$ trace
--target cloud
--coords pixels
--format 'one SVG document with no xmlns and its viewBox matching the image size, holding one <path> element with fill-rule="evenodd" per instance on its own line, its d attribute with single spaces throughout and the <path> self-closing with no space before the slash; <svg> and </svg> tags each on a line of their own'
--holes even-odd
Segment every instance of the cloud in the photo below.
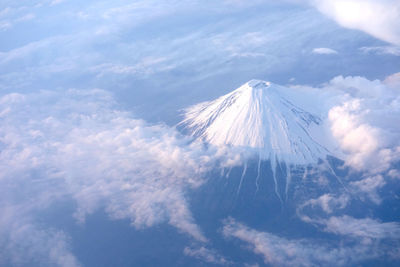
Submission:
<svg viewBox="0 0 400 267">
<path fill-rule="evenodd" d="M 376 46 L 374 47 L 361 47 L 360 50 L 364 53 L 369 54 L 388 55 L 400 56 L 400 47 L 394 46 Z"/>
<path fill-rule="evenodd" d="M 0 31 L 5 31 L 10 28 L 12 27 L 12 23 L 8 21 L 0 21 Z"/>
<path fill-rule="evenodd" d="M 19 266 L 36 265 L 41 266 L 46 265 L 68 267 L 77 267 L 81 265 L 72 253 L 70 248 L 68 235 L 61 231 L 53 229 L 45 229 L 41 228 L 30 221 L 26 214 L 21 214 L 21 211 L 26 210 L 26 206 L 9 206 L 1 201 L 2 209 L 2 213 L 0 219 L 0 244 L 1 248 L 0 255 L 0 264 L 3 266 Z"/>
<path fill-rule="evenodd" d="M 32 13 L 27 13 L 29 14 L 23 15 L 23 16 L 16 19 L 15 22 L 23 22 L 30 21 L 36 18 L 36 15 Z"/>
<path fill-rule="evenodd" d="M 58 96 L 48 92 L 40 96 L 6 95 L 0 101 L 4 105 L 11 109 L 5 118 L 9 126 L 3 126 L 3 141 L 7 152 L 13 153 L 4 158 L 4 164 L 13 167 L 13 173 L 22 169 L 17 167 L 23 161 L 31 160 L 33 166 L 24 166 L 23 171 L 29 172 L 29 167 L 35 167 L 44 172 L 48 168 L 54 168 L 61 172 L 68 191 L 78 203 L 77 218 L 83 220 L 85 215 L 93 212 L 97 209 L 104 198 L 108 199 L 107 210 L 114 218 L 130 218 L 136 227 L 147 227 L 166 220 L 185 232 L 190 232 L 196 239 L 205 240 L 195 224 L 185 203 L 183 187 L 198 187 L 203 181 L 196 173 L 202 171 L 202 160 L 206 164 L 208 159 L 206 155 L 198 155 L 199 146 L 190 153 L 185 139 L 180 140 L 172 130 L 158 126 L 147 126 L 141 120 L 132 120 L 123 113 L 102 106 L 102 101 L 112 101 L 106 93 L 101 91 L 84 92 L 70 91 L 64 96 L 66 100 L 57 100 Z M 24 112 L 30 112 L 31 124 L 18 128 L 18 115 L 28 115 Z M 31 102 L 31 98 L 48 103 L 47 107 L 52 113 L 32 107 L 39 103 Z M 89 101 L 84 109 L 79 109 L 80 97 Z M 17 112 L 18 105 L 32 106 L 21 112 Z M 17 99 L 14 107 L 7 105 L 9 98 Z M 19 140 L 18 148 L 10 149 Z M 52 100 L 58 102 L 53 105 L 48 102 Z M 44 150 L 39 146 L 42 141 Z M 57 112 L 60 116 L 55 116 L 53 112 Z M 5 171 L 4 176 L 11 175 Z M 69 107 L 71 114 L 67 115 Z M 79 173 L 72 170 L 79 169 Z M 24 101 L 18 102 L 22 97 Z"/>
<path fill-rule="evenodd" d="M 331 80 L 324 88 L 324 90 L 332 90 L 346 93 L 340 98 L 342 104 L 335 105 L 329 110 L 328 115 L 331 126 L 332 133 L 339 143 L 341 147 L 347 154 L 347 164 L 357 169 L 367 169 L 372 172 L 381 172 L 390 168 L 391 164 L 400 158 L 400 127 L 398 126 L 397 119 L 400 114 L 400 98 L 394 81 L 391 87 L 379 80 L 371 81 L 362 77 L 343 77 L 339 76 Z"/>
<path fill-rule="evenodd" d="M 321 115 L 327 128 L 321 142 L 323 144 L 326 139 L 331 145 L 330 150 L 333 154 L 345 161 L 346 165 L 351 167 L 355 170 L 367 171 L 372 175 L 386 172 L 393 167 L 394 163 L 400 159 L 400 128 L 397 120 L 400 115 L 400 75 L 396 73 L 389 76 L 384 80 L 369 80 L 365 77 L 355 76 L 338 76 L 317 88 L 302 86 L 291 86 L 295 90 L 309 97 L 310 102 L 306 102 L 309 108 L 316 108 L 316 113 Z M 317 102 L 322 104 L 315 107 Z"/>
<path fill-rule="evenodd" d="M 387 76 L 383 82 L 383 83 L 390 88 L 395 89 L 393 90 L 398 90 L 400 87 L 400 72 L 399 72 L 388 76 L 388 78 Z"/>
<path fill-rule="evenodd" d="M 378 150 L 379 144 L 379 130 L 373 127 L 368 124 L 358 123 L 356 115 L 351 114 L 360 110 L 360 101 L 354 100 L 355 101 L 348 102 L 341 106 L 331 109 L 329 113 L 329 118 L 332 122 L 332 129 L 333 135 L 339 139 L 342 147 L 346 151 L 352 153 L 351 157 L 348 159 L 348 163 L 353 166 L 359 168 L 364 167 L 368 157 L 373 155 Z"/>
<path fill-rule="evenodd" d="M 50 2 L 50 6 L 52 6 L 60 4 L 66 1 L 64 0 L 54 0 Z"/>
<path fill-rule="evenodd" d="M 341 26 L 346 28 L 360 30 L 377 38 L 396 45 L 400 45 L 400 30 L 398 26 L 400 23 L 400 3 L 396 0 L 283 0 L 273 2 L 281 2 L 290 4 L 305 5 L 309 5 L 315 8 L 323 14 L 337 22 Z M 226 0 L 225 2 L 232 5 L 237 5 L 241 6 L 248 5 L 246 1 L 240 0 Z M 264 0 L 256 1 L 256 3 L 269 3 L 274 1 Z"/>
<path fill-rule="evenodd" d="M 350 201 L 350 199 L 348 195 L 344 194 L 337 197 L 331 194 L 324 194 L 322 195 L 316 199 L 311 199 L 305 202 L 305 203 L 301 205 L 301 209 L 307 206 L 310 206 L 314 208 L 318 206 L 325 212 L 329 214 L 333 212 L 334 210 L 341 209 L 345 208 Z"/>
<path fill-rule="evenodd" d="M 400 239 L 400 225 L 395 222 L 389 222 L 383 223 L 376 220 L 370 218 L 366 218 L 358 219 L 345 215 L 344 216 L 338 217 L 333 216 L 326 220 L 322 220 L 321 223 L 325 226 L 324 231 L 342 235 L 360 237 L 367 238 L 382 239 L 387 238 Z"/>
<path fill-rule="evenodd" d="M 202 246 L 200 247 L 193 248 L 189 247 L 185 247 L 184 252 L 185 255 L 199 259 L 205 262 L 210 263 L 221 265 L 227 265 L 230 263 L 226 259 L 213 250 L 211 250 L 205 247 Z"/>
<path fill-rule="evenodd" d="M 24 6 L 16 8 L 12 7 L 7 7 L 1 10 L 0 11 L 0 32 L 9 30 L 19 23 L 30 21 L 36 18 L 36 14 L 31 12 L 27 13 L 27 9 L 30 9 L 27 7 Z M 35 8 L 31 7 L 29 8 L 33 9 Z"/>
<path fill-rule="evenodd" d="M 0 17 L 3 17 L 9 13 L 12 9 L 9 7 L 5 7 L 7 8 L 2 8 L 4 9 L 0 10 Z"/>
<path fill-rule="evenodd" d="M 310 4 L 314 6 L 322 13 L 335 20 L 339 24 L 344 27 L 363 31 L 377 38 L 393 44 L 400 45 L 400 30 L 398 26 L 400 23 L 400 3 L 396 0 L 309 0 Z"/>
<path fill-rule="evenodd" d="M 388 173 L 389 177 L 390 177 L 394 179 L 400 179 L 400 171 L 395 169 L 391 169 Z"/>
<path fill-rule="evenodd" d="M 10 50 L 6 52 L 0 52 L 0 65 L 4 65 L 13 61 L 18 61 L 22 59 L 26 59 L 44 51 L 49 50 L 49 46 L 50 47 L 54 45 L 59 45 L 62 43 L 67 42 L 71 40 L 71 36 L 56 36 L 29 43 L 23 46 L 16 48 Z"/>
<path fill-rule="evenodd" d="M 225 221 L 223 229 L 224 236 L 230 238 L 236 238 L 248 244 L 250 249 L 255 253 L 262 256 L 265 264 L 284 266 L 318 266 L 325 265 L 348 266 L 364 260 L 371 259 L 397 252 L 382 245 L 379 249 L 375 248 L 378 243 L 372 241 L 361 243 L 358 242 L 354 243 L 343 240 L 340 245 L 334 247 L 332 241 L 328 244 L 321 243 L 315 240 L 300 239 L 294 240 L 287 239 L 267 232 L 261 232 L 250 228 L 230 218 Z M 361 232 L 358 228 L 352 230 L 356 230 L 355 235 L 359 236 L 380 237 L 388 235 L 390 230 L 396 229 L 397 232 L 399 228 L 393 228 L 393 224 L 388 224 L 381 228 L 368 230 L 368 226 L 373 227 L 377 226 L 374 221 L 365 220 L 361 220 L 363 229 Z M 336 233 L 335 230 L 341 228 L 334 228 L 335 223 L 333 219 L 329 229 Z M 356 222 L 350 220 L 351 226 Z M 379 224 L 379 227 L 383 225 Z M 349 228 L 344 229 L 349 230 Z"/>
<path fill-rule="evenodd" d="M 1 238 L 6 240 L 17 234 L 22 226 L 14 229 L 10 224 L 29 221 L 29 232 L 39 231 L 33 218 L 35 213 L 46 209 L 58 200 L 73 200 L 76 204 L 75 217 L 78 223 L 84 223 L 85 217 L 100 209 L 104 209 L 112 219 L 130 219 L 132 226 L 141 229 L 166 222 L 199 242 L 205 242 L 206 238 L 192 217 L 187 201 L 186 191 L 200 187 L 205 181 L 207 172 L 215 166 L 233 164 L 235 160 L 226 156 L 226 152 L 210 148 L 206 150 L 202 145 L 182 136 L 173 129 L 162 125 L 149 125 L 141 120 L 133 119 L 130 114 L 116 109 L 114 100 L 109 93 L 101 90 L 80 91 L 71 89 L 65 92 L 53 91 L 43 91 L 39 93 L 24 94 L 14 93 L 0 97 L 0 205 L 15 213 L 22 206 L 26 212 L 12 220 L 5 218 L 6 214 L 2 212 L 0 219 L 3 223 L 2 229 L 11 229 L 1 232 Z M 55 230 L 43 235 L 43 240 L 26 244 L 41 248 L 40 255 L 48 252 L 48 257 L 52 257 L 53 245 L 42 244 L 55 236 L 64 236 Z M 27 247 L 19 251 L 11 250 L 18 254 L 30 250 L 37 254 L 34 248 Z M 18 239 L 16 246 L 23 246 L 23 240 Z M 64 251 L 64 241 L 60 242 L 62 251 Z"/>
<path fill-rule="evenodd" d="M 174 65 L 170 65 L 166 62 L 167 58 L 163 57 L 155 58 L 151 57 L 147 57 L 140 60 L 141 61 L 134 65 L 127 65 L 108 63 L 100 64 L 89 69 L 98 75 L 98 76 L 102 76 L 108 74 L 138 75 L 142 76 L 153 74 L 157 72 L 162 72 L 170 70 L 174 68 Z"/>
<path fill-rule="evenodd" d="M 312 52 L 315 54 L 322 54 L 327 55 L 334 54 L 338 54 L 338 52 L 337 51 L 330 48 L 314 48 Z"/>
<path fill-rule="evenodd" d="M 377 175 L 365 178 L 364 178 L 360 180 L 356 181 L 350 183 L 350 187 L 351 185 L 357 193 L 366 194 L 367 194 L 370 199 L 377 204 L 380 204 L 381 200 L 378 193 L 377 194 L 377 190 L 383 187 L 386 183 L 382 175 Z"/>
<path fill-rule="evenodd" d="M 321 231 L 327 232 L 342 236 L 346 238 L 355 239 L 364 239 L 362 240 L 371 239 L 378 240 L 385 239 L 400 240 L 400 224 L 397 222 L 382 222 L 376 219 L 367 217 L 363 218 L 357 218 L 344 214 L 345 208 L 351 204 L 351 202 L 359 198 L 364 193 L 372 195 L 373 200 L 378 197 L 376 189 L 381 187 L 385 183 L 381 175 L 377 177 L 371 177 L 355 182 L 350 182 L 350 186 L 357 187 L 351 195 L 345 194 L 337 196 L 329 194 L 325 194 L 316 199 L 311 199 L 298 206 L 297 211 L 299 218 L 305 222 L 312 224 Z M 317 207 L 320 207 L 326 213 L 318 213 Z M 334 216 L 330 215 L 333 213 L 337 215 Z M 379 203 L 379 198 L 377 202 Z"/>
</svg>

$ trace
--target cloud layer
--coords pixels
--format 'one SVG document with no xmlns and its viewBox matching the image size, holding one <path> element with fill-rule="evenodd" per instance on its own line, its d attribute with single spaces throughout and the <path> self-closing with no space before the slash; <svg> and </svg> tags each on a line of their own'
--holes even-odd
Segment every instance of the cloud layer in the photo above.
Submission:
<svg viewBox="0 0 400 267">
<path fill-rule="evenodd" d="M 186 191 L 200 186 L 205 180 L 205 174 L 218 163 L 224 165 L 234 163 L 235 159 L 224 158 L 224 152 L 210 149 L 206 151 L 201 144 L 190 143 L 190 139 L 180 136 L 174 129 L 158 125 L 148 125 L 143 121 L 134 119 L 127 113 L 114 109 L 112 96 L 104 91 L 98 90 L 85 91 L 69 90 L 65 92 L 52 92 L 46 91 L 30 94 L 8 94 L 0 98 L 0 144 L 1 148 L 0 161 L 0 177 L 1 193 L 0 202 L 5 212 L 1 216 L 1 242 L 7 249 L 2 251 L 8 258 L 3 255 L 0 259 L 3 263 L 18 261 L 20 256 L 15 247 L 28 246 L 22 251 L 31 251 L 39 257 L 46 258 L 42 254 L 47 252 L 50 260 L 55 257 L 64 262 L 78 263 L 68 252 L 67 236 L 55 230 L 42 230 L 35 225 L 34 214 L 47 209 L 57 200 L 73 200 L 77 206 L 74 215 L 78 223 L 83 223 L 86 216 L 104 208 L 112 219 L 130 219 L 133 226 L 137 228 L 149 227 L 162 223 L 168 223 L 199 242 L 207 241 L 202 232 L 193 219 L 186 200 Z M 36 236 L 38 240 L 32 242 L 21 237 L 25 235 Z M 16 212 L 22 208 L 24 213 Z M 41 247 L 40 252 L 34 247 Z"/>
</svg>

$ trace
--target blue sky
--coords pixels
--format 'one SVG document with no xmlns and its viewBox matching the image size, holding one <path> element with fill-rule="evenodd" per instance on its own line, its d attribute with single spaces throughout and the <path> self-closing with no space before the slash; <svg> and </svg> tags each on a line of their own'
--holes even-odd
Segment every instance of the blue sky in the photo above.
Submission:
<svg viewBox="0 0 400 267">
<path fill-rule="evenodd" d="M 72 234 L 51 224 L 41 224 L 37 219 L 37 213 L 46 212 L 61 202 L 67 202 L 73 211 L 68 216 L 77 225 L 85 225 L 85 218 L 103 210 L 112 221 L 128 220 L 134 229 L 150 229 L 166 223 L 190 241 L 181 254 L 202 261 L 218 264 L 232 263 L 229 257 L 216 251 L 191 210 L 190 192 L 197 190 L 207 183 L 207 174 L 217 168 L 229 168 L 243 163 L 243 157 L 225 148 L 208 147 L 194 142 L 173 127 L 182 119 L 182 109 L 197 103 L 214 99 L 233 90 L 251 79 L 267 80 L 298 90 L 323 101 L 311 104 L 319 106 L 347 166 L 363 174 L 355 180 L 349 180 L 348 185 L 352 193 L 377 209 L 385 200 L 381 191 L 399 182 L 400 132 L 398 120 L 400 113 L 400 4 L 394 0 L 332 0 L 243 1 L 239 0 L 197 1 L 152 0 L 148 1 L 95 1 L 59 0 L 13 1 L 3 0 L 0 4 L 0 205 L 0 265 L 26 266 L 30 263 L 59 266 L 77 266 L 84 265 L 74 253 Z M 332 214 L 332 210 L 350 206 L 349 195 L 325 193 L 299 204 L 299 209 L 318 208 L 325 212 L 326 218 L 313 218 L 297 214 L 302 221 L 315 225 L 324 233 L 347 236 L 354 232 L 360 233 L 351 240 L 363 241 L 361 248 L 337 248 L 345 264 L 350 263 L 346 252 L 367 255 L 373 246 L 384 240 L 397 244 L 400 234 L 398 222 L 367 215 L 355 218 L 350 214 Z M 288 260 L 287 247 L 294 249 L 293 259 L 298 259 L 303 252 L 304 265 L 324 261 L 311 255 L 315 247 L 306 237 L 299 241 L 254 229 L 232 218 L 227 218 L 220 226 L 221 237 L 242 240 L 266 264 L 278 265 Z M 378 259 L 387 253 L 399 257 L 394 247 L 386 244 L 375 255 Z M 320 248 L 321 254 L 328 253 L 332 258 L 328 246 Z M 346 226 L 361 226 L 361 230 L 346 230 Z M 274 247 L 272 239 L 282 247 Z"/>
</svg>

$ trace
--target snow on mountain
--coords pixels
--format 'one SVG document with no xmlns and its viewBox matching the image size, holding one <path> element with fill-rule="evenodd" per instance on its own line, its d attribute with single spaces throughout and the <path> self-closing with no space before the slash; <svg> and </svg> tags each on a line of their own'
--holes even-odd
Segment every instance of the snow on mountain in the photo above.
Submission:
<svg viewBox="0 0 400 267">
<path fill-rule="evenodd" d="M 322 118 L 303 109 L 302 97 L 293 93 L 291 89 L 268 82 L 257 80 L 251 80 L 237 89 L 215 100 L 198 104 L 186 109 L 185 116 L 182 124 L 186 126 L 193 136 L 215 145 L 226 145 L 251 149 L 257 151 L 262 159 L 269 159 L 273 162 L 284 162 L 289 165 L 316 163 L 320 159 L 324 159 L 329 151 L 316 140 L 312 133 L 322 129 Z"/>
</svg>

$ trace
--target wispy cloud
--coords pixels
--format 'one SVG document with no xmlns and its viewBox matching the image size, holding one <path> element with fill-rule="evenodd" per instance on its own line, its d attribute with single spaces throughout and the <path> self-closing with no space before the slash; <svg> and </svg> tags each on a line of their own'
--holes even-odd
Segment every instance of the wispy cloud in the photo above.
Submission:
<svg viewBox="0 0 400 267">
<path fill-rule="evenodd" d="M 15 22 L 24 22 L 32 20 L 36 18 L 36 15 L 32 13 L 28 13 L 28 14 L 22 16 L 16 19 L 15 18 Z"/>
<path fill-rule="evenodd" d="M 101 64 L 90 68 L 90 70 L 97 74 L 99 76 L 110 74 L 133 75 L 136 75 L 142 77 L 153 74 L 170 70 L 174 68 L 174 64 L 168 64 L 167 58 L 163 57 L 147 57 L 142 59 L 137 63 L 133 65 L 128 65 L 108 63 Z"/>
<path fill-rule="evenodd" d="M 319 197 L 315 199 L 311 199 L 307 201 L 303 204 L 302 203 L 301 208 L 303 208 L 307 206 L 311 206 L 313 208 L 319 207 L 325 212 L 329 214 L 338 209 L 342 209 L 346 207 L 350 200 L 349 196 L 345 194 L 341 195 L 338 197 L 331 194 L 324 194 Z"/>
<path fill-rule="evenodd" d="M 52 6 L 60 4 L 66 1 L 67 0 L 54 0 L 50 2 L 50 6 Z"/>
<path fill-rule="evenodd" d="M 326 54 L 324 55 L 338 54 L 338 52 L 337 51 L 330 48 L 316 48 L 311 51 L 315 54 Z"/>
<path fill-rule="evenodd" d="M 398 239 L 400 238 L 400 225 L 395 222 L 391 222 L 383 223 L 373 219 L 369 218 L 358 219 L 344 215 L 346 216 L 337 217 L 333 216 L 326 220 L 321 221 L 325 228 L 324 229 L 325 231 L 337 234 L 351 236 L 366 238 L 383 239 L 387 238 Z"/>
<path fill-rule="evenodd" d="M 355 239 L 371 239 L 375 240 L 390 239 L 396 242 L 400 241 L 400 224 L 397 222 L 382 222 L 377 219 L 368 217 L 362 218 L 357 218 L 344 214 L 349 211 L 346 207 L 357 201 L 362 197 L 364 193 L 372 195 L 371 199 L 378 204 L 380 204 L 376 190 L 381 187 L 385 183 L 382 176 L 366 178 L 356 182 L 350 182 L 350 186 L 356 187 L 351 194 L 343 194 L 339 195 L 325 194 L 315 199 L 311 199 L 306 201 L 297 207 L 297 214 L 302 221 L 312 224 L 321 231 L 327 232 L 342 236 L 346 238 Z M 323 209 L 324 213 L 319 212 L 319 208 Z"/>
<path fill-rule="evenodd" d="M 360 50 L 364 53 L 369 54 L 388 55 L 400 56 L 400 47 L 396 46 L 376 46 L 374 47 L 361 47 Z"/>
<path fill-rule="evenodd" d="M 382 175 L 377 175 L 373 176 L 367 177 L 357 181 L 351 182 L 350 184 L 356 192 L 360 195 L 366 194 L 371 200 L 377 204 L 381 204 L 381 200 L 377 191 L 382 188 L 386 184 L 385 180 Z"/>
<path fill-rule="evenodd" d="M 0 30 L 3 31 L 4 31 L 12 27 L 12 23 L 8 21 L 0 21 Z"/>
<path fill-rule="evenodd" d="M 396 250 L 391 250 L 383 246 L 379 249 L 376 249 L 376 242 L 368 243 L 369 242 L 362 243 L 342 242 L 342 245 L 334 247 L 330 244 L 319 243 L 318 241 L 309 239 L 301 239 L 293 240 L 282 237 L 266 232 L 258 231 L 247 226 L 232 219 L 226 219 L 223 229 L 223 233 L 226 237 L 238 239 L 246 243 L 253 252 L 262 256 L 265 264 L 284 266 L 317 266 L 326 265 L 347 266 L 367 259 L 371 259 L 392 253 L 396 254 Z M 366 222 L 366 224 L 361 224 L 360 228 L 352 229 L 357 230 L 365 226 L 364 231 L 359 232 L 355 231 L 356 235 L 378 237 L 387 236 L 389 230 L 393 230 L 393 225 L 388 224 L 387 230 L 380 231 L 386 227 L 386 225 L 378 231 L 375 229 L 368 231 L 368 226 L 372 227 L 376 226 L 375 221 L 349 221 L 352 222 Z M 332 223 L 329 229 L 331 230 L 340 228 L 331 228 L 338 224 Z M 345 227 L 346 231 L 355 225 L 351 223 L 350 227 Z"/>
<path fill-rule="evenodd" d="M 1 200 L 2 212 L 0 219 L 0 245 L 2 249 L 0 253 L 0 264 L 6 266 L 44 265 L 48 265 L 64 267 L 79 267 L 81 265 L 71 251 L 69 237 L 63 231 L 41 227 L 30 220 L 30 216 L 24 213 L 29 205 L 11 205 L 4 203 L 4 199 Z"/>
<path fill-rule="evenodd" d="M 203 246 L 199 247 L 186 247 L 184 250 L 184 254 L 188 256 L 196 258 L 208 263 L 216 264 L 221 265 L 227 265 L 230 263 L 226 259 L 213 250 L 211 250 Z"/>
</svg>

